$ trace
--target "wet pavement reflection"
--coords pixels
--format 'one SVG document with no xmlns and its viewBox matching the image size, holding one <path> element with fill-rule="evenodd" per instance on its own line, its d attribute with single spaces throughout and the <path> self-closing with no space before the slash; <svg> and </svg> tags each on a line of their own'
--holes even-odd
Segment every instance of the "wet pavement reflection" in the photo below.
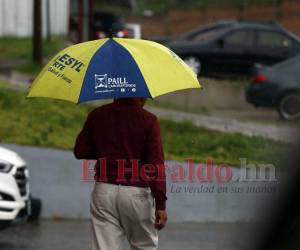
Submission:
<svg viewBox="0 0 300 250">
<path fill-rule="evenodd" d="M 40 222 L 15 225 L 0 232 L 0 250 L 59 250 L 79 250 L 90 249 L 90 224 L 88 220 L 41 220 Z M 167 227 L 160 233 L 160 245 L 159 249 L 164 250 L 180 250 L 184 249 L 195 250 L 203 249 L 210 250 L 223 249 L 221 250 L 254 249 L 250 243 L 254 241 L 256 229 L 259 227 L 253 224 L 243 223 L 169 223 Z M 129 250 L 128 243 L 124 241 L 124 250 Z"/>
</svg>

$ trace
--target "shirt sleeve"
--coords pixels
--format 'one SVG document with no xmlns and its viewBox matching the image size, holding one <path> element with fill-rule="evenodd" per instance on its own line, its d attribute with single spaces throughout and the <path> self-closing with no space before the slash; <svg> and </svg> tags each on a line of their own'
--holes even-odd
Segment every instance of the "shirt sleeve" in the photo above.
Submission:
<svg viewBox="0 0 300 250">
<path fill-rule="evenodd" d="M 77 137 L 74 148 L 74 154 L 77 159 L 97 159 L 96 154 L 94 141 L 90 130 L 91 116 L 89 115 L 83 127 L 83 128 Z"/>
<path fill-rule="evenodd" d="M 146 157 L 147 163 L 150 164 L 155 165 L 156 169 L 157 169 L 156 174 L 154 180 L 149 182 L 150 187 L 153 195 L 155 199 L 156 207 L 157 210 L 165 210 L 167 197 L 166 196 L 166 180 L 164 162 L 164 155 L 162 143 L 161 138 L 159 121 L 156 117 L 153 123 L 151 127 L 150 126 L 148 137 L 147 136 Z"/>
</svg>

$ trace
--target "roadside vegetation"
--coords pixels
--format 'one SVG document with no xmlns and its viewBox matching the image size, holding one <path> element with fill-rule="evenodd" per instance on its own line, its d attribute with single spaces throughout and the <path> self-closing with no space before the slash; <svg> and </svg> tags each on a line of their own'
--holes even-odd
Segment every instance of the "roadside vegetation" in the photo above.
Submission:
<svg viewBox="0 0 300 250">
<path fill-rule="evenodd" d="M 43 66 L 32 63 L 32 40 L 28 38 L 11 38 L 0 38 L 0 60 L 5 60 L 9 61 L 12 60 L 16 62 L 16 70 L 21 72 L 31 74 L 33 75 L 39 72 Z M 54 56 L 59 51 L 65 47 L 65 42 L 64 38 L 59 37 L 55 37 L 50 40 L 44 40 L 43 45 L 43 54 L 44 58 L 48 58 Z M 20 61 L 20 63 L 17 62 Z"/>
<path fill-rule="evenodd" d="M 25 87 L 10 85 L 4 82 L 0 82 L 0 141 L 3 143 L 12 143 L 64 149 L 72 149 L 74 142 L 76 136 L 80 130 L 88 112 L 94 108 L 96 104 L 85 104 L 77 105 L 61 101 L 46 99 L 26 99 Z M 175 160 L 184 161 L 189 158 L 193 158 L 195 162 L 204 162 L 207 158 L 211 158 L 217 163 L 239 164 L 239 158 L 247 158 L 249 162 L 258 163 L 275 162 L 279 157 L 281 152 L 287 148 L 287 145 L 257 137 L 249 137 L 238 134 L 228 134 L 200 128 L 188 122 L 175 122 L 167 120 L 161 120 L 161 127 L 166 158 L 170 160 Z"/>
<path fill-rule="evenodd" d="M 187 0 L 184 1 L 180 0 L 154 0 L 150 1 L 144 0 L 135 0 L 135 10 L 134 8 L 136 14 L 142 14 L 144 10 L 150 10 L 161 14 L 171 9 L 195 9 L 204 10 L 208 8 L 219 8 L 230 7 L 241 8 L 244 6 L 256 6 L 276 4 L 278 5 L 281 4 L 282 0 L 277 0 L 276 3 L 272 0 L 253 0 L 249 1 L 241 0 L 201 0 L 203 1 Z M 122 6 L 119 4 L 115 4 L 110 2 L 104 1 L 98 1 L 96 4 L 96 9 L 103 11 L 112 11 L 120 13 L 120 14 L 129 13 L 130 9 L 126 5 Z"/>
<path fill-rule="evenodd" d="M 32 40 L 28 38 L 1 38 L 0 41 L 0 58 L 3 59 L 26 59 L 31 60 L 32 54 Z M 58 51 L 64 47 L 64 40 L 63 38 L 55 37 L 57 38 L 53 38 L 49 41 L 44 39 L 43 46 L 43 53 L 45 57 L 48 57 L 53 55 L 58 52 Z"/>
</svg>

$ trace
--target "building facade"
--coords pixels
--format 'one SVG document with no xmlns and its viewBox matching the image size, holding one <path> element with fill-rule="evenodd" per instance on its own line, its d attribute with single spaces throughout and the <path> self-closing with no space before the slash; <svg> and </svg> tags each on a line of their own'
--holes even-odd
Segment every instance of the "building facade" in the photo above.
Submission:
<svg viewBox="0 0 300 250">
<path fill-rule="evenodd" d="M 33 0 L 0 0 L 0 37 L 31 37 L 33 29 Z M 42 0 L 42 12 L 43 20 L 42 24 L 43 36 L 46 38 L 47 34 L 54 35 L 67 35 L 69 30 L 69 20 L 70 4 L 70 0 Z"/>
</svg>

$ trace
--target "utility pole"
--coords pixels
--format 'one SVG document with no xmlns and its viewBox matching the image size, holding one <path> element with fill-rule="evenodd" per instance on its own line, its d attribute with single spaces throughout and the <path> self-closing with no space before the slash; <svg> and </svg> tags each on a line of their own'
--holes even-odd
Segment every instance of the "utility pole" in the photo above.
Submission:
<svg viewBox="0 0 300 250">
<path fill-rule="evenodd" d="M 83 38 L 84 34 L 83 29 L 84 29 L 83 25 L 84 13 L 84 4 L 83 0 L 79 0 L 78 6 L 79 10 L 78 21 L 78 43 L 83 42 Z"/>
<path fill-rule="evenodd" d="M 42 64 L 43 55 L 42 54 L 42 11 L 41 0 L 34 0 L 33 3 L 33 47 L 32 45 L 33 51 L 33 62 L 38 64 Z"/>
<path fill-rule="evenodd" d="M 46 20 L 47 24 L 46 22 L 47 30 L 47 40 L 50 41 L 51 41 L 51 16 L 50 16 L 51 14 L 50 7 L 51 9 L 50 0 L 47 0 L 46 3 L 47 4 L 46 7 Z"/>
<path fill-rule="evenodd" d="M 94 20 L 95 6 L 96 0 L 89 0 L 88 14 L 89 18 L 88 23 L 88 39 L 91 39 L 93 36 L 93 30 L 92 28 L 94 24 Z"/>
</svg>

